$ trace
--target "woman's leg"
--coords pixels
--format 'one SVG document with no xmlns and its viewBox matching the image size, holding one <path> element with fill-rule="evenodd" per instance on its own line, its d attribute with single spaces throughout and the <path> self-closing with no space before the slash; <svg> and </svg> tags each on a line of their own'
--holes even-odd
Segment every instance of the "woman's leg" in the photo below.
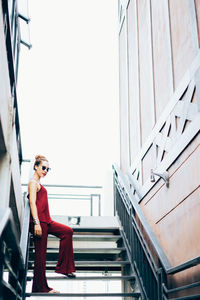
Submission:
<svg viewBox="0 0 200 300">
<path fill-rule="evenodd" d="M 54 221 L 49 224 L 48 225 L 48 233 L 52 234 L 60 238 L 60 242 L 59 253 L 58 261 L 56 267 L 55 272 L 64 274 L 68 274 L 74 272 L 75 272 L 73 248 L 72 240 L 73 232 L 72 228 L 69 227 L 63 224 Z"/>
<path fill-rule="evenodd" d="M 49 292 L 53 288 L 49 288 L 47 283 L 46 274 L 46 259 L 47 239 L 48 231 L 47 224 L 41 222 L 40 224 L 42 228 L 42 234 L 41 238 L 34 236 L 35 254 L 34 275 L 32 288 L 32 292 Z M 31 224 L 31 233 L 33 233 L 33 224 Z"/>
</svg>

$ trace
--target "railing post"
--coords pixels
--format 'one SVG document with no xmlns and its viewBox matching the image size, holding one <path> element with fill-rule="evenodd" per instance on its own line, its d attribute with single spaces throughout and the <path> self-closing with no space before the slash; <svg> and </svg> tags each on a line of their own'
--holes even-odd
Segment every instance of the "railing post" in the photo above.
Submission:
<svg viewBox="0 0 200 300">
<path fill-rule="evenodd" d="M 163 270 L 164 269 L 160 268 L 157 270 L 158 286 L 158 300 L 163 300 Z"/>
<path fill-rule="evenodd" d="M 115 170 L 113 173 L 113 189 L 114 203 L 114 216 L 116 216 L 116 192 L 115 177 Z"/>
<path fill-rule="evenodd" d="M 101 216 L 101 196 L 99 193 L 98 198 L 98 211 L 99 209 L 98 215 Z"/>
<path fill-rule="evenodd" d="M 3 242 L 1 236 L 0 239 L 0 300 L 4 299 L 2 297 L 2 287 L 3 271 L 3 259 L 4 261 L 3 248 L 2 250 L 3 246 Z"/>
</svg>

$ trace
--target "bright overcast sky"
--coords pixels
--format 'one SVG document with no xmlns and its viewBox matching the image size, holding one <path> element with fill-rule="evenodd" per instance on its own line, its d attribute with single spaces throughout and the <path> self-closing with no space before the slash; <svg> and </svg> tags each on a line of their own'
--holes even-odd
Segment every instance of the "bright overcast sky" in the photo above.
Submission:
<svg viewBox="0 0 200 300">
<path fill-rule="evenodd" d="M 61 184 L 103 184 L 107 175 L 111 173 L 112 163 L 118 161 L 119 145 L 118 104 L 118 33 L 117 0 L 30 0 L 29 4 L 30 26 L 30 35 L 32 48 L 29 52 L 22 44 L 20 59 L 18 83 L 18 96 L 23 156 L 24 160 L 32 158 L 37 154 L 43 154 L 49 159 L 52 170 L 45 182 Z M 22 176 L 23 183 L 29 178 Z"/>
</svg>

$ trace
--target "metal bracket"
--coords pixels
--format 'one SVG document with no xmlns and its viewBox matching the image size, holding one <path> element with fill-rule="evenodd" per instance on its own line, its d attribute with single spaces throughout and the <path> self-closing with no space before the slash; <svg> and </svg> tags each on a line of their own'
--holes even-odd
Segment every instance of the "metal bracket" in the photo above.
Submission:
<svg viewBox="0 0 200 300">
<path fill-rule="evenodd" d="M 154 175 L 158 176 L 164 180 L 166 184 L 166 187 L 169 187 L 169 173 L 166 171 L 162 173 L 157 173 L 152 170 L 154 169 L 151 169 L 150 181 L 153 182 L 155 182 L 155 177 Z"/>
<path fill-rule="evenodd" d="M 20 13 L 18 13 L 18 17 L 25 21 L 27 24 L 30 22 L 30 18 L 29 18 L 25 16 Z"/>
<path fill-rule="evenodd" d="M 22 44 L 28 48 L 30 50 L 32 47 L 32 45 L 27 43 L 23 40 L 21 38 L 20 43 Z"/>
</svg>

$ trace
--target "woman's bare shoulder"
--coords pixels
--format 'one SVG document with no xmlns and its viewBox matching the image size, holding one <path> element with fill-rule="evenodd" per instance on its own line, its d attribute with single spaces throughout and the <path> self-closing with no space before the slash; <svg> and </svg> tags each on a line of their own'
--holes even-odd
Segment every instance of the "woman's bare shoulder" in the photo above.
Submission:
<svg viewBox="0 0 200 300">
<path fill-rule="evenodd" d="M 39 188 L 40 190 L 40 186 L 38 182 L 34 179 L 34 178 L 30 180 L 28 185 L 29 187 L 29 188 L 38 190 Z"/>
</svg>

